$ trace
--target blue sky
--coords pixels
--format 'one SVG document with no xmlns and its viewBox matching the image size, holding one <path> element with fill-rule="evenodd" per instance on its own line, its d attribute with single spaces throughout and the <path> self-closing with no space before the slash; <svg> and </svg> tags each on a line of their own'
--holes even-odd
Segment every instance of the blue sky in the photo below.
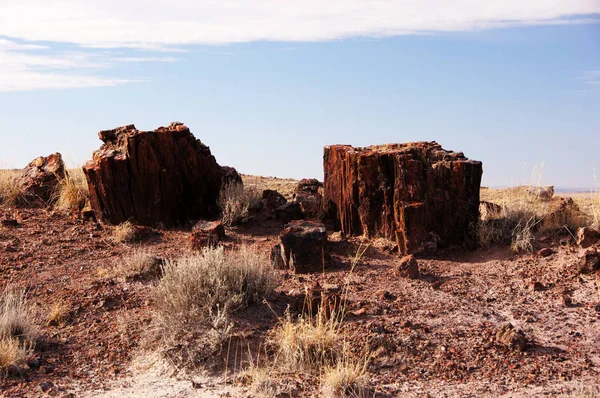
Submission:
<svg viewBox="0 0 600 398">
<path fill-rule="evenodd" d="M 21 2 L 10 0 L 0 6 L 0 166 L 22 167 L 34 157 L 60 151 L 70 166 L 82 165 L 100 145 L 96 131 L 133 123 L 140 129 L 153 129 L 177 120 L 186 123 L 197 137 L 209 146 L 220 164 L 234 166 L 242 173 L 286 177 L 322 177 L 323 145 L 345 143 L 361 146 L 380 143 L 431 140 L 484 162 L 484 185 L 503 186 L 532 182 L 531 169 L 543 165 L 543 183 L 580 189 L 594 185 L 594 166 L 600 166 L 600 1 L 551 2 L 555 7 L 507 1 L 505 8 L 473 10 L 467 0 L 464 14 L 452 8 L 431 17 L 428 9 L 408 1 L 332 1 L 331 9 L 299 5 L 278 15 L 270 1 L 248 1 L 238 13 L 234 2 L 226 2 L 228 7 L 199 8 L 179 0 L 175 11 L 156 8 L 157 13 L 133 17 L 133 1 L 113 3 L 101 9 L 74 8 L 67 0 L 62 7 L 29 12 L 26 28 L 18 18 L 30 10 Z M 336 3 L 353 5 L 345 13 L 335 8 Z M 201 19 L 210 10 L 211 20 Z"/>
</svg>

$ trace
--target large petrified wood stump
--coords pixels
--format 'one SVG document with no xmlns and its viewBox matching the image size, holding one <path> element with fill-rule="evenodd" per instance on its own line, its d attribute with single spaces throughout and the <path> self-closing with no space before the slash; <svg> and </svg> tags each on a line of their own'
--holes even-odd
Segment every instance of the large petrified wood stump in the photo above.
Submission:
<svg viewBox="0 0 600 398">
<path fill-rule="evenodd" d="M 99 132 L 99 138 L 105 143 L 93 155 L 93 159 L 85 164 L 83 168 L 89 185 L 91 204 L 98 219 L 114 224 L 132 220 L 142 225 L 171 227 L 187 225 L 191 220 L 216 217 L 219 212 L 217 200 L 221 183 L 222 172 L 209 148 L 194 137 L 186 126 L 180 123 L 173 123 L 167 127 L 161 127 L 154 131 L 139 131 L 132 125 Z"/>
<path fill-rule="evenodd" d="M 415 143 L 381 145 L 362 148 L 354 148 L 348 145 L 326 146 L 324 152 L 324 205 L 328 216 L 334 220 L 336 229 L 341 231 L 345 236 L 358 235 L 389 238 L 396 241 L 400 253 L 405 255 L 452 244 L 461 244 L 469 237 L 472 224 L 478 219 L 479 193 L 482 171 L 482 162 L 469 160 L 463 154 L 444 150 L 437 142 L 419 142 Z"/>
</svg>

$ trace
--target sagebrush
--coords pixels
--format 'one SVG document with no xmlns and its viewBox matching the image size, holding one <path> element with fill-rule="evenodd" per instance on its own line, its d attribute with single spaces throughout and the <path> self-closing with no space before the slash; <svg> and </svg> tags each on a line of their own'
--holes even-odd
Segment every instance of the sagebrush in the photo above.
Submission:
<svg viewBox="0 0 600 398">
<path fill-rule="evenodd" d="M 250 214 L 250 211 L 259 207 L 261 198 L 260 193 L 254 186 L 245 186 L 242 184 L 233 182 L 222 185 L 219 196 L 219 204 L 222 214 L 222 221 L 225 226 L 230 226 L 247 221 Z"/>
</svg>

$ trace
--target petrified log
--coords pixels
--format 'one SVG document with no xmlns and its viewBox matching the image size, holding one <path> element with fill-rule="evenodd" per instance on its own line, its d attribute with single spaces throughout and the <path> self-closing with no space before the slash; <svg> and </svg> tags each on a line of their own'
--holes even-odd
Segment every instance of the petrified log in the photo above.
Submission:
<svg viewBox="0 0 600 398">
<path fill-rule="evenodd" d="M 187 225 L 191 220 L 216 217 L 219 212 L 217 201 L 221 184 L 222 172 L 209 148 L 194 137 L 186 126 L 180 123 L 172 123 L 167 127 L 161 127 L 154 131 L 139 131 L 132 125 L 99 132 L 99 137 L 104 143 L 100 149 L 94 152 L 92 160 L 86 163 L 83 168 L 88 181 L 91 203 L 98 219 L 113 224 L 118 224 L 130 219 L 142 225 L 171 227 Z"/>
<path fill-rule="evenodd" d="M 405 255 L 446 245 L 463 243 L 469 237 L 472 223 L 477 222 L 479 211 L 479 194 L 482 171 L 482 162 L 469 160 L 463 154 L 444 150 L 437 142 L 419 142 L 417 143 L 394 144 L 357 148 L 347 145 L 326 146 L 324 152 L 324 206 L 328 216 L 335 222 L 335 228 L 347 236 L 385 237 L 397 242 L 400 254 Z"/>
<path fill-rule="evenodd" d="M 272 248 L 271 255 L 271 259 L 272 263 L 275 268 L 289 268 L 298 273 L 320 272 L 324 270 L 326 265 L 326 257 L 325 253 L 327 242 L 327 233 L 324 225 L 316 222 L 300 220 L 290 222 L 280 234 L 280 243 Z"/>
<path fill-rule="evenodd" d="M 322 200 L 323 184 L 319 181 L 315 179 L 302 179 L 297 185 L 293 198 L 293 202 L 300 204 L 300 207 L 305 218 L 319 218 L 322 207 Z"/>
<path fill-rule="evenodd" d="M 190 236 L 191 248 L 194 250 L 199 250 L 205 247 L 216 247 L 218 243 L 222 241 L 226 236 L 224 227 L 220 221 L 200 221 L 193 226 L 191 235 Z"/>
<path fill-rule="evenodd" d="M 19 180 L 19 186 L 25 197 L 25 199 L 29 204 L 46 205 L 50 200 L 58 183 L 66 176 L 65 166 L 60 153 L 55 153 L 45 157 L 41 156 L 33 160 L 25 167 Z"/>
<path fill-rule="evenodd" d="M 222 178 L 222 184 L 233 184 L 231 183 L 239 184 L 243 184 L 243 181 L 241 177 L 237 171 L 234 167 L 226 166 L 220 166 Z"/>
</svg>

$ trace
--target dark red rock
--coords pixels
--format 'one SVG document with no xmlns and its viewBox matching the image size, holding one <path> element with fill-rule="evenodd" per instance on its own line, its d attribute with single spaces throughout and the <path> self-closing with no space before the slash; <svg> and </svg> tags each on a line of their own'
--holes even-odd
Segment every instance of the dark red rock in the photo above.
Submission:
<svg viewBox="0 0 600 398">
<path fill-rule="evenodd" d="M 221 172 L 222 185 L 223 184 L 229 184 L 234 183 L 239 184 L 243 184 L 242 178 L 241 177 L 235 168 L 228 166 L 220 166 Z"/>
<path fill-rule="evenodd" d="M 262 192 L 262 200 L 264 209 L 268 211 L 273 211 L 279 207 L 284 205 L 287 203 L 287 199 L 281 194 L 277 191 L 268 189 Z"/>
<path fill-rule="evenodd" d="M 418 278 L 419 274 L 419 268 L 418 263 L 414 255 L 409 255 L 402 258 L 399 262 L 395 268 L 395 271 L 398 276 L 405 278 L 414 279 Z"/>
<path fill-rule="evenodd" d="M 588 248 L 580 257 L 578 266 L 579 272 L 587 274 L 592 273 L 600 269 L 600 252 L 595 248 Z"/>
<path fill-rule="evenodd" d="M 280 206 L 275 210 L 276 218 L 286 224 L 294 220 L 300 220 L 304 218 L 304 216 L 300 204 L 296 202 L 290 202 Z"/>
<path fill-rule="evenodd" d="M 214 247 L 226 237 L 224 227 L 220 221 L 201 221 L 194 225 L 190 238 L 192 250 L 199 250 L 205 247 Z"/>
<path fill-rule="evenodd" d="M 323 184 L 319 181 L 315 179 L 303 179 L 299 181 L 294 194 L 293 201 L 299 204 L 302 212 L 305 218 L 320 218 L 322 211 L 322 202 Z"/>
<path fill-rule="evenodd" d="M 587 248 L 597 243 L 600 239 L 600 232 L 592 228 L 588 227 L 580 227 L 577 232 L 577 244 L 583 248 Z"/>
<path fill-rule="evenodd" d="M 99 137 L 104 143 L 100 149 L 93 154 L 93 159 L 85 164 L 83 168 L 89 185 L 91 205 L 98 219 L 108 223 L 117 224 L 130 220 L 142 225 L 170 227 L 187 225 L 192 220 L 217 217 L 219 213 L 217 201 L 221 184 L 222 172 L 209 148 L 203 144 L 192 135 L 187 127 L 180 123 L 173 123 L 167 127 L 161 127 L 154 131 L 139 131 L 132 125 L 100 132 Z"/>
<path fill-rule="evenodd" d="M 1 225 L 7 227 L 15 227 L 19 226 L 19 222 L 15 219 L 6 217 L 8 218 L 3 218 L 0 222 Z"/>
<path fill-rule="evenodd" d="M 19 179 L 19 186 L 24 195 L 25 203 L 20 204 L 44 206 L 50 202 L 54 194 L 56 187 L 59 183 L 66 175 L 65 166 L 60 153 L 56 153 L 45 157 L 39 157 L 30 162 L 24 169 Z"/>
<path fill-rule="evenodd" d="M 555 252 L 550 248 L 546 248 L 548 247 L 540 249 L 537 253 L 539 255 L 537 256 L 546 257 L 547 257 L 553 254 Z"/>
<path fill-rule="evenodd" d="M 479 194 L 482 171 L 482 162 L 469 160 L 463 154 L 445 150 L 435 142 L 417 142 L 419 143 L 394 144 L 357 148 L 347 145 L 326 146 L 324 152 L 324 166 L 325 176 L 323 201 L 328 217 L 335 221 L 335 228 L 347 236 L 383 237 L 397 241 L 400 254 L 406 255 L 442 246 L 463 244 L 472 233 L 472 224 L 477 222 L 479 213 Z"/>
<path fill-rule="evenodd" d="M 295 220 L 286 225 L 284 230 L 280 234 L 280 243 L 272 249 L 271 256 L 273 264 L 276 268 L 288 268 L 297 273 L 322 272 L 326 266 L 326 257 L 325 253 L 327 244 L 327 234 L 325 226 L 321 223 L 311 221 Z"/>
</svg>

